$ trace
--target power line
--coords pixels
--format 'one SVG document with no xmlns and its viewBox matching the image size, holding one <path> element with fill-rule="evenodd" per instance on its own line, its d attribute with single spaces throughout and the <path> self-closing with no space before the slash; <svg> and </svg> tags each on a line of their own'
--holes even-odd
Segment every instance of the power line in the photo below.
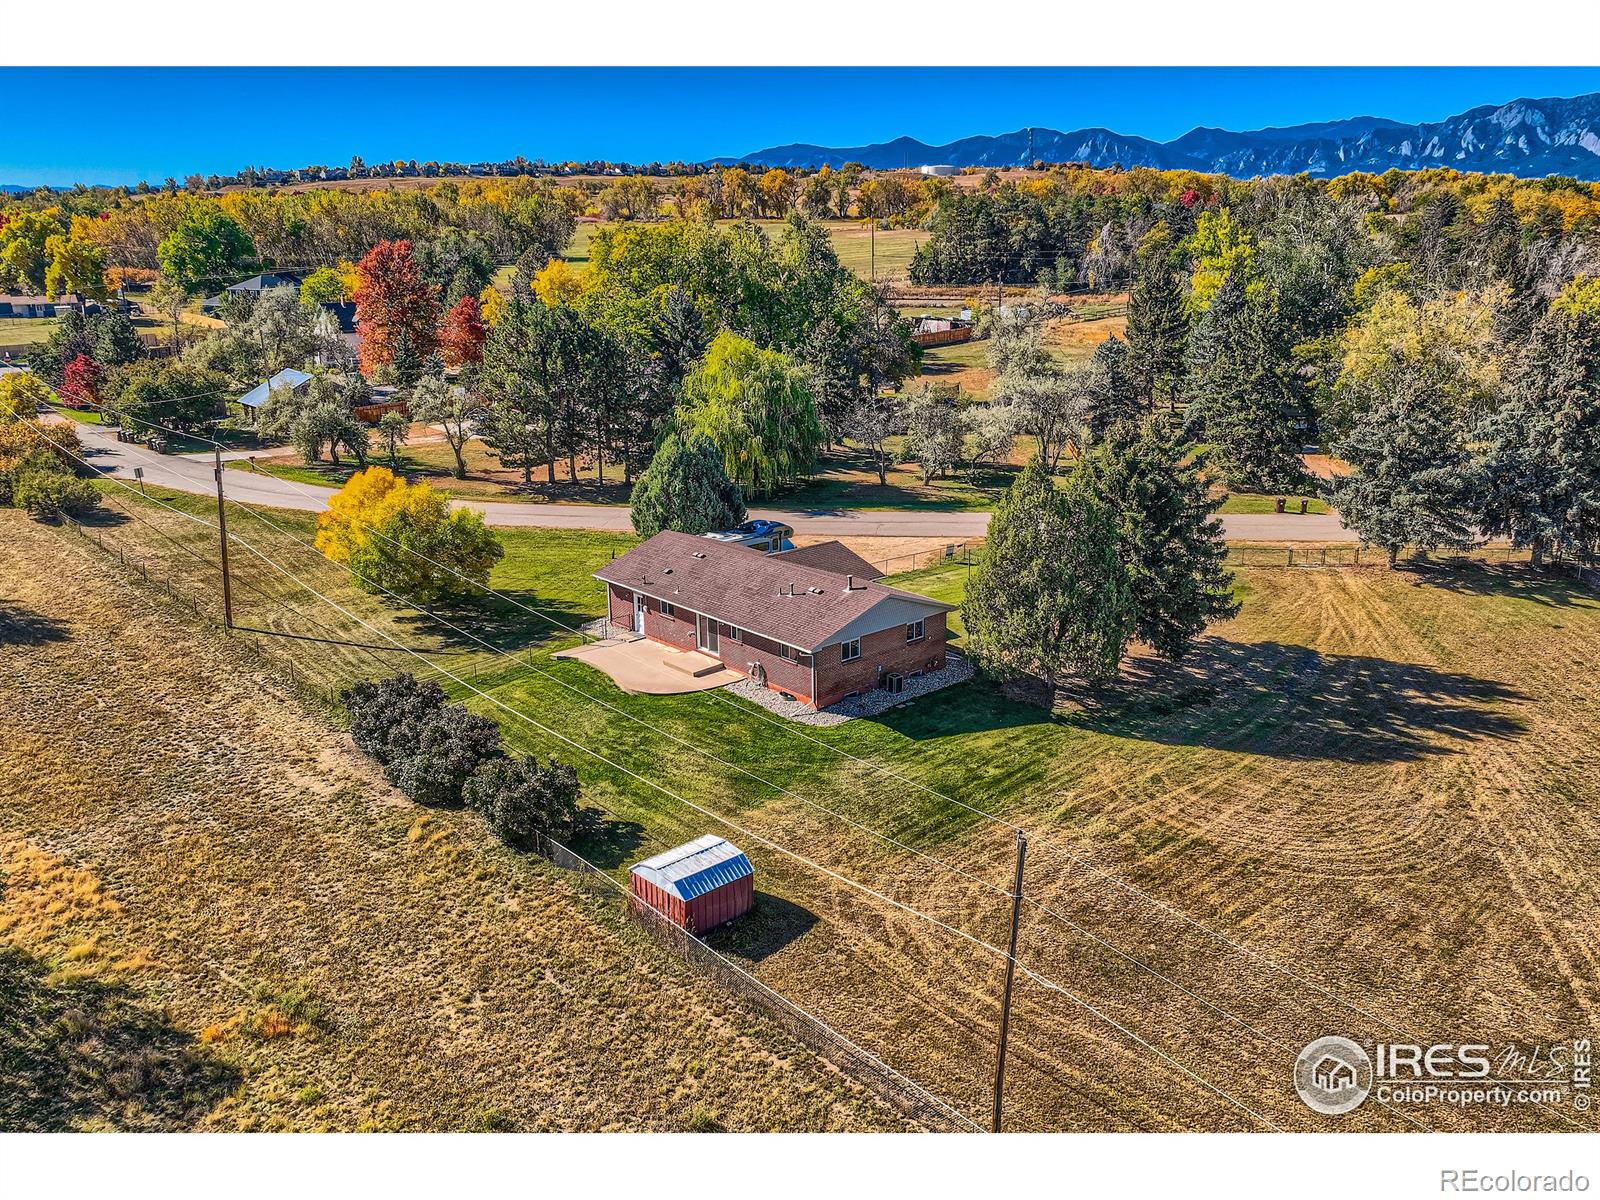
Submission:
<svg viewBox="0 0 1600 1200">
<path fill-rule="evenodd" d="M 701 747 L 613 705 L 599 697 L 590 694 L 529 662 L 528 667 L 540 675 L 577 694 L 686 747 L 697 752 L 727 768 L 744 775 L 780 793 L 827 814 L 842 822 L 870 835 L 933 863 L 942 869 L 958 875 L 998 894 L 1009 895 L 991 883 L 949 862 L 927 854 L 896 839 L 850 818 L 789 789 L 764 778 Z M 1133 892 L 1148 901 L 1217 938 L 1243 953 L 1319 992 L 1337 1003 L 1399 1032 L 1407 1032 L 1390 1022 L 1346 1000 L 1311 980 L 1305 978 L 1211 928 L 1160 900 L 1077 857 L 1069 852 L 1061 851 L 1066 857 L 1115 884 Z M 1050 906 L 1025 897 L 1023 902 L 1038 911 L 1046 913 L 1083 936 L 1091 940 L 1140 969 L 1162 980 L 1209 1009 L 1233 1021 L 1256 1036 L 1283 1049 L 1291 1049 L 1286 1044 L 1258 1030 L 1232 1012 L 1208 1000 L 1140 960 L 1108 942 Z M 786 724 L 781 725 L 753 709 L 738 705 L 724 697 L 715 697 L 742 712 L 748 713 L 826 748 L 836 753 L 863 764 L 874 770 L 881 771 L 907 784 L 967 810 L 985 819 L 1020 832 L 1022 827 L 1012 822 L 994 816 L 901 775 L 879 764 L 852 754 Z M 500 654 L 517 661 L 513 653 L 496 646 L 473 633 L 432 613 L 427 615 L 488 648 L 491 652 Z M 490 593 L 551 623 L 556 626 L 581 635 L 580 631 L 491 588 L 484 588 Z M 310 550 L 315 548 L 246 505 L 234 500 L 235 504 L 287 537 Z M 463 579 L 468 578 L 459 572 L 389 538 L 384 538 L 400 548 L 421 558 Z M 404 598 L 383 587 L 387 594 L 404 602 Z M 1392 1109 L 1403 1119 L 1418 1124 L 1407 1115 Z M 351 574 L 367 583 L 372 583 L 351 569 Z M 456 678 L 437 666 L 432 666 L 435 671 Z M 928 919 L 937 922 L 937 918 L 918 913 Z M 961 931 L 951 930 L 964 937 L 971 937 Z M 303 486 L 294 481 L 286 481 L 298 487 Z M 715 814 L 707 813 L 715 819 L 722 820 Z M 486 695 L 475 688 L 471 688 L 480 695 Z M 998 948 L 987 947 L 987 943 L 979 943 L 991 950 Z M 246 546 L 259 555 L 259 550 Z M 899 903 L 885 897 L 891 904 Z M 328 601 L 313 591 L 313 595 Z M 739 828 L 730 822 L 726 822 L 733 828 Z M 1054 990 L 1064 990 L 1055 984 Z M 291 574 L 302 586 L 306 585 Z M 401 647 L 411 653 L 417 652 Z M 945 926 L 948 931 L 953 927 Z M 788 853 L 780 848 L 780 852 Z M 650 782 L 639 777 L 644 782 Z"/>
<path fill-rule="evenodd" d="M 983 1128 L 968 1118 L 951 1104 L 908 1077 L 807 1009 L 786 997 L 705 942 L 690 930 L 674 925 L 681 934 L 738 976 L 749 986 L 825 1032 L 843 1046 L 867 1061 L 913 1095 L 974 1132 L 981 1132 Z M 588 875 L 602 880 L 632 901 L 639 903 L 665 922 L 672 919 L 645 898 L 636 896 L 617 879 L 554 839 L 547 839 L 562 852 L 581 864 Z"/>
</svg>

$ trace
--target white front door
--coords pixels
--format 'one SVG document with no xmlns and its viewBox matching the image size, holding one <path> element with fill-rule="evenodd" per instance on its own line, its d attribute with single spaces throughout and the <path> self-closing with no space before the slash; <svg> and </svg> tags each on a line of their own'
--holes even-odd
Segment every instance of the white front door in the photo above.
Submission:
<svg viewBox="0 0 1600 1200">
<path fill-rule="evenodd" d="M 641 635 L 645 633 L 645 621 L 646 597 L 642 594 L 635 592 L 634 599 L 633 631 Z"/>
</svg>

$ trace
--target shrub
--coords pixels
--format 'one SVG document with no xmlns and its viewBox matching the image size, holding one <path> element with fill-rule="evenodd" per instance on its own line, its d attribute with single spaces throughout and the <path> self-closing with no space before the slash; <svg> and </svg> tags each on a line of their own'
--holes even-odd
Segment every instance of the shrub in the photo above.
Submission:
<svg viewBox="0 0 1600 1200">
<path fill-rule="evenodd" d="M 10 477 L 11 503 L 16 507 L 24 509 L 35 518 L 53 517 L 62 513 L 78 513 L 93 509 L 99 500 L 99 493 L 90 482 L 68 473 L 51 459 L 43 461 L 31 460 Z"/>
<path fill-rule="evenodd" d="M 397 730 L 391 741 L 391 757 L 384 770 L 388 780 L 414 800 L 432 806 L 460 806 L 464 786 L 481 765 L 502 755 L 499 726 L 492 720 L 472 713 L 460 705 L 447 705 L 424 715 L 418 723 Z"/>
<path fill-rule="evenodd" d="M 580 786 L 573 767 L 553 759 L 542 765 L 535 757 L 490 759 L 479 766 L 462 790 L 466 804 L 483 815 L 493 832 L 509 845 L 521 849 L 533 849 L 537 834 L 546 834 L 559 840 L 569 836 L 577 822 Z"/>
<path fill-rule="evenodd" d="M 445 693 L 435 681 L 420 682 L 410 673 L 402 673 L 377 682 L 360 682 L 343 691 L 340 697 L 349 714 L 351 735 L 357 746 L 385 765 L 415 744 L 417 732 L 424 720 L 445 706 Z"/>
</svg>

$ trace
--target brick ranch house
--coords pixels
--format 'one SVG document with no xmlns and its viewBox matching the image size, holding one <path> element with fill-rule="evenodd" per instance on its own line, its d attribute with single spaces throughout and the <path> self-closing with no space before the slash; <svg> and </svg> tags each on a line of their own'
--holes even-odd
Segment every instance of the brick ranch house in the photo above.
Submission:
<svg viewBox="0 0 1600 1200">
<path fill-rule="evenodd" d="M 775 555 L 666 530 L 612 561 L 594 575 L 607 584 L 611 624 L 681 650 L 699 650 L 772 690 L 790 694 L 813 708 L 825 708 L 847 697 L 883 686 L 891 673 L 907 678 L 945 665 L 946 615 L 954 606 L 876 582 L 877 573 L 838 542 Z M 859 573 L 828 568 L 861 564 Z"/>
</svg>

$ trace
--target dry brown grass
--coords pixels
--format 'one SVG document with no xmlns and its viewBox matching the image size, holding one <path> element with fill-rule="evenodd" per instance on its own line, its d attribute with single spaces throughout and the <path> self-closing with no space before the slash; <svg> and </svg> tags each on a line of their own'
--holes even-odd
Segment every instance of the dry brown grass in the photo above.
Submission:
<svg viewBox="0 0 1600 1200">
<path fill-rule="evenodd" d="M 1182 670 L 1135 660 L 1120 686 L 1051 717 L 980 688 L 957 689 L 825 735 L 847 750 L 1033 830 L 1028 895 L 1053 911 L 1027 910 L 1021 957 L 1098 1011 L 1024 980 L 1015 1015 L 1007 1121 L 1031 1129 L 1248 1129 L 1256 1122 L 1157 1055 L 1185 1065 L 1287 1129 L 1409 1129 L 1372 1103 L 1342 1119 L 1317 1118 L 1294 1097 L 1288 1071 L 1297 1049 L 1316 1036 L 1539 1042 L 1586 1035 L 1600 1010 L 1600 827 L 1594 784 L 1600 717 L 1600 601 L 1568 581 L 1512 568 L 1466 566 L 1416 571 L 1241 569 L 1242 616 L 1217 627 Z M 538 677 L 514 675 L 484 682 L 500 699 L 705 807 L 991 942 L 1003 941 L 1005 902 L 972 879 L 1009 883 L 1010 832 L 778 729 L 738 717 L 717 697 L 627 698 L 572 664 L 542 663 L 571 682 L 791 789 L 791 796 L 721 769 Z M 766 911 L 721 939 L 758 974 L 973 1115 L 985 1112 L 999 970 L 992 957 L 759 846 L 750 844 Z M 445 881 L 481 859 L 467 822 L 403 808 L 373 850 L 383 885 L 471 903 Z M 592 802 L 638 824 L 646 846 L 673 844 L 717 824 L 508 720 L 520 747 L 576 759 Z M 248 1033 L 249 1015 L 271 1001 L 242 988 L 204 1014 L 208 1024 L 242 1018 L 218 1046 L 320 1055 L 331 1034 L 263 1040 Z M 1565 1128 L 1541 1109 L 1457 1110 L 1435 1106 L 1410 1111 L 1422 1123 L 1444 1129 Z M 961 875 L 874 841 L 797 798 L 813 798 L 960 867 Z M 390 919 L 411 954 L 454 955 L 476 928 L 452 918 L 429 943 Z M 638 993 L 596 966 L 593 986 L 630 1015 Z M 222 943 L 275 944 L 284 934 L 243 921 Z M 297 968 L 246 980 L 280 989 L 312 972 Z M 387 912 L 369 901 L 356 905 L 355 929 Z M 344 894 L 311 910 L 345 914 Z M 337 1096 L 332 1080 L 294 1079 Z M 1096 870 L 1137 886 L 1146 896 L 1115 886 Z"/>
<path fill-rule="evenodd" d="M 422 812 L 388 788 L 351 746 L 225 645 L 193 633 L 189 622 L 77 543 L 10 512 L 0 514 L 0 701 L 12 717 L 0 771 L 0 1003 L 21 1020 L 0 1033 L 0 1128 L 463 1129 L 493 1109 L 496 1128 L 547 1129 L 684 1129 L 697 1105 L 732 1129 L 871 1129 L 900 1124 L 843 1078 L 683 967 L 623 920 L 616 905 L 581 896 L 551 867 L 500 847 L 470 815 Z"/>
</svg>

